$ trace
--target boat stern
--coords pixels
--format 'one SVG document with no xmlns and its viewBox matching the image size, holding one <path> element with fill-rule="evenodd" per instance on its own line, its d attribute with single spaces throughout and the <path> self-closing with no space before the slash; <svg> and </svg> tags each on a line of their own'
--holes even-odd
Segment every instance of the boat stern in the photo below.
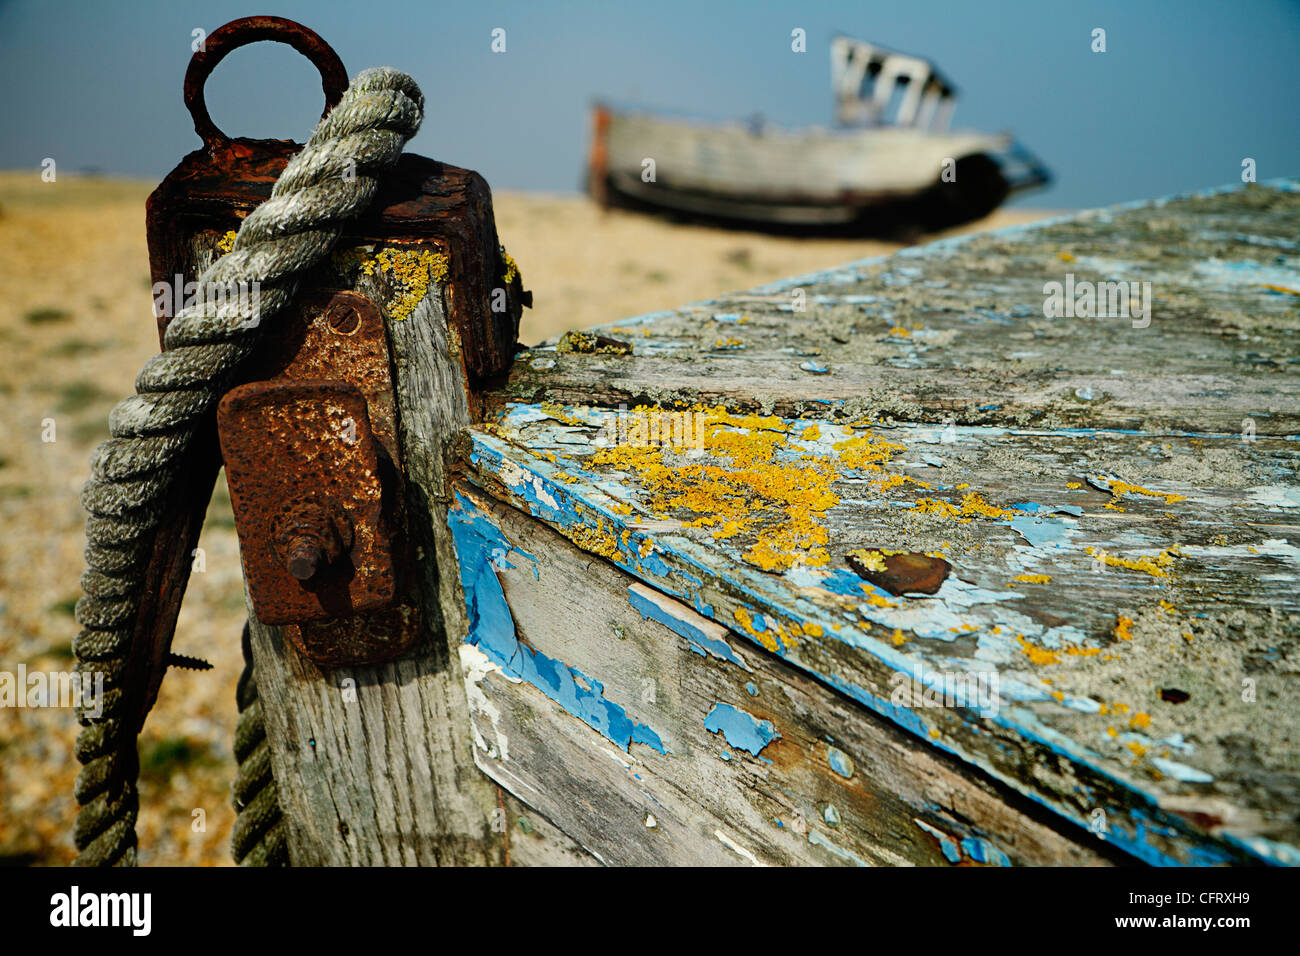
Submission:
<svg viewBox="0 0 1300 956">
<path fill-rule="evenodd" d="M 1018 141 L 1009 138 L 1007 147 L 991 155 L 1007 183 L 1009 194 L 1042 187 L 1051 183 L 1052 179 L 1051 173 L 1041 160 Z"/>
</svg>

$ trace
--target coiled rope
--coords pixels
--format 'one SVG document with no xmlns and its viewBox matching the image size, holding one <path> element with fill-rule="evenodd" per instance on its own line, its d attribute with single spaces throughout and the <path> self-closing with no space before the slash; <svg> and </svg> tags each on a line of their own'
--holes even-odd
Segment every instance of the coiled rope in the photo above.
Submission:
<svg viewBox="0 0 1300 956">
<path fill-rule="evenodd" d="M 233 801 L 237 816 L 231 838 L 231 849 L 235 862 L 243 866 L 287 866 L 289 862 L 286 833 L 271 764 L 270 749 L 256 684 L 248 622 L 243 627 L 242 644 L 245 666 L 237 688 L 239 718 L 235 734 L 234 749 L 238 770 L 233 789 Z"/>
<path fill-rule="evenodd" d="M 230 252 L 215 262 L 199 280 L 199 289 L 260 287 L 260 297 L 222 295 L 181 310 L 167 325 L 163 352 L 146 362 L 136 381 L 137 394 L 119 403 L 109 415 L 110 437 L 95 450 L 81 500 L 88 513 L 86 561 L 76 615 L 82 629 L 72 644 L 82 678 L 104 674 L 102 710 L 93 718 L 83 706 L 75 754 L 83 765 L 74 789 L 80 808 L 74 832 L 79 866 L 136 865 L 137 763 L 134 716 L 124 713 L 125 687 L 145 676 L 125 673 L 153 537 L 182 458 L 199 425 L 227 389 L 235 370 L 257 345 L 261 323 L 272 318 L 292 300 L 300 275 L 329 255 L 347 221 L 364 211 L 374 199 L 381 175 L 393 166 L 422 121 L 424 98 L 414 80 L 401 72 L 383 68 L 362 71 L 275 182 L 271 197 L 243 220 Z"/>
</svg>

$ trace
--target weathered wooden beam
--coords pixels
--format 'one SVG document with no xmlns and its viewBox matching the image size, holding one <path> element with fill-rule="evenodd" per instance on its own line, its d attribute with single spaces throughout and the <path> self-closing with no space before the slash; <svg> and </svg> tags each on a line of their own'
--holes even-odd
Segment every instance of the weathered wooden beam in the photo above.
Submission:
<svg viewBox="0 0 1300 956">
<path fill-rule="evenodd" d="M 571 543 L 541 522 L 465 485 L 452 514 L 462 567 L 477 612 L 463 649 L 478 765 L 498 783 L 547 817 L 605 864 L 668 865 L 942 865 L 949 861 L 1093 866 L 1118 857 L 1103 844 L 1083 842 L 1031 802 L 931 748 L 762 650 L 753 648 L 722 626 Z"/>
<path fill-rule="evenodd" d="M 332 261 L 340 279 L 380 307 L 388 334 L 412 568 L 407 570 L 407 585 L 422 622 L 423 638 L 414 652 L 387 663 L 322 670 L 293 650 L 281 629 L 261 625 L 250 606 L 253 651 L 275 775 L 290 836 L 290 855 L 294 864 L 500 864 L 506 862 L 508 835 L 500 821 L 503 810 L 498 789 L 473 766 L 459 657 L 451 651 L 467 628 L 457 577 L 439 571 L 456 566 L 446 522 L 445 446 L 469 424 L 478 381 L 509 361 L 523 298 L 517 275 L 508 275 L 498 246 L 487 186 L 476 174 L 412 158 L 388 181 L 378 203 L 383 212 L 367 218 Z M 506 309 L 490 307 L 494 288 L 509 298 Z"/>
<path fill-rule="evenodd" d="M 1300 860 L 1292 796 L 1300 762 L 1290 737 L 1297 687 L 1283 665 L 1300 641 L 1298 451 L 1290 395 L 1300 395 L 1292 293 L 1300 284 L 1289 250 L 1300 214 L 1300 193 L 1285 185 L 1161 203 L 923 249 L 601 329 L 629 347 L 577 335 L 520 356 L 504 386 L 482 393 L 461 356 L 451 310 L 464 299 L 436 284 L 389 332 L 426 645 L 411 659 L 324 675 L 295 657 L 275 629 L 257 628 L 254 651 L 296 862 L 506 862 L 566 863 L 1279 863 Z M 1072 269 L 1096 282 L 1122 271 L 1158 279 L 1149 326 L 1042 315 L 1045 283 Z M 702 417 L 687 442 L 619 431 L 617 403 L 634 399 Z M 888 590 L 871 576 L 899 552 L 943 571 L 929 591 Z M 391 313 L 398 289 L 368 273 L 355 286 Z M 953 674 L 978 682 L 925 695 Z"/>
<path fill-rule="evenodd" d="M 1291 731 L 1298 691 L 1285 664 L 1300 642 L 1300 488 L 1296 305 L 1300 190 L 1290 182 L 1149 203 L 920 249 L 614 325 L 528 351 L 490 401 L 497 414 L 461 441 L 460 467 L 470 483 L 593 555 L 585 565 L 482 496 L 474 499 L 525 555 L 522 571 L 507 543 L 485 573 L 459 550 L 467 588 L 497 585 L 511 610 L 492 633 L 579 672 L 664 746 L 648 751 L 632 738 L 628 752 L 705 807 L 716 797 L 713 776 L 666 743 L 683 725 L 637 709 L 633 682 L 639 668 L 699 679 L 699 697 L 674 701 L 688 712 L 707 697 L 735 703 L 721 664 L 689 658 L 679 669 L 648 651 L 639 665 L 604 633 L 615 584 L 592 585 L 613 569 L 702 615 L 737 654 L 811 681 L 809 710 L 837 713 L 843 699 L 894 724 L 930 750 L 1047 809 L 1076 842 L 1158 864 L 1300 863 L 1293 799 L 1300 766 Z M 610 776 L 604 760 L 581 754 L 585 732 L 539 681 L 504 667 L 477 682 L 496 715 L 475 718 L 483 742 L 494 722 L 520 759 L 498 760 L 480 746 L 479 764 L 586 847 L 617 857 L 619 843 L 591 822 L 560 811 L 575 780 L 603 789 L 625 824 L 642 791 Z M 1045 297 L 1069 271 L 1081 282 L 1152 281 L 1151 317 L 1044 316 Z M 901 552 L 946 568 L 937 593 L 889 592 L 863 572 Z M 923 688 L 955 674 L 997 679 L 999 706 L 985 708 L 969 686 L 931 703 Z M 704 421 L 651 432 L 646 414 L 615 406 L 636 400 Z M 674 852 L 710 855 L 681 803 Z M 751 826 L 752 854 L 782 858 L 782 836 Z M 864 858 L 889 852 L 883 833 L 855 823 Z M 807 717 L 764 711 L 778 731 Z M 900 393 L 891 372 L 912 376 L 916 393 Z M 541 740 L 553 743 L 561 766 L 540 755 Z M 654 851 L 639 838 L 627 859 Z M 566 618 L 573 640 L 548 622 Z M 552 585 L 532 589 L 526 570 Z"/>
<path fill-rule="evenodd" d="M 611 321 L 601 332 L 630 344 L 628 353 L 538 347 L 516 363 L 499 399 L 569 404 L 720 403 L 796 417 L 825 406 L 844 416 L 921 422 L 1242 434 L 1245 421 L 1256 435 L 1300 434 L 1300 388 L 1293 359 L 1300 290 L 1295 268 L 1300 189 L 1281 183 L 1109 210 L 947 240 L 643 317 Z M 1070 275 L 1079 297 L 1089 282 L 1109 305 L 1112 290 L 1101 283 L 1137 283 L 1137 299 L 1113 317 L 1046 316 L 1048 282 L 1065 283 Z"/>
</svg>

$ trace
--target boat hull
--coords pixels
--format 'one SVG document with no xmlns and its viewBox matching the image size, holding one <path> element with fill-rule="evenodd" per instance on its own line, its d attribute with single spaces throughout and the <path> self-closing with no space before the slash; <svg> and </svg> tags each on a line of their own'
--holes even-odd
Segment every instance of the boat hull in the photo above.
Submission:
<svg viewBox="0 0 1300 956">
<path fill-rule="evenodd" d="M 587 188 L 602 204 L 661 210 L 687 216 L 775 227 L 941 227 L 987 215 L 1017 189 L 1046 182 L 1046 170 L 1018 149 L 1009 136 L 965 132 L 937 133 L 905 128 L 785 131 L 749 128 L 741 124 L 714 125 L 597 107 Z M 1007 157 L 1017 157 L 1028 169 L 1028 175 L 1009 175 Z"/>
</svg>

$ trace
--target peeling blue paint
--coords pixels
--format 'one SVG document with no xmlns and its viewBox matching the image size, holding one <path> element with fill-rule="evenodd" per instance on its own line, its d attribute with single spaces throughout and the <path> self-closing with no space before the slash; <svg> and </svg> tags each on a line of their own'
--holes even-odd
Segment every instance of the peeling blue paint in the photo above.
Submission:
<svg viewBox="0 0 1300 956">
<path fill-rule="evenodd" d="M 1041 723 L 1033 710 L 1008 706 L 998 718 L 984 725 L 971 725 L 979 733 L 999 727 L 1008 729 L 1022 742 L 1042 744 L 1048 751 L 1089 770 L 1135 799 L 1136 808 L 1123 799 L 1106 841 L 1150 863 L 1178 863 L 1189 859 L 1225 862 L 1231 859 L 1217 847 L 1197 848 L 1197 841 L 1205 837 L 1188 831 L 1158 807 L 1151 791 L 1141 783 L 1123 779 L 1108 770 L 1102 758 L 1085 744 L 1067 738 Z M 770 580 L 741 566 L 721 569 L 709 567 L 702 571 L 711 588 L 721 579 L 730 596 L 744 595 L 743 602 L 747 607 L 762 607 L 772 619 L 797 625 L 816 622 L 824 627 L 828 622 L 821 607 L 772 586 Z M 851 686 L 843 677 L 818 672 L 797 648 L 789 652 L 783 647 L 776 652 L 822 682 L 839 689 L 925 739 L 930 746 L 956 754 L 961 759 L 1008 780 L 982 758 L 965 753 L 946 735 L 941 739 L 928 737 L 929 726 L 914 711 L 895 708 L 862 687 Z M 699 553 L 681 535 L 655 535 L 656 545 L 666 543 L 664 558 L 653 571 L 634 561 L 619 564 L 639 575 L 654 574 L 659 580 L 648 582 L 701 608 L 700 587 L 683 587 L 683 564 L 700 569 Z M 1051 514 L 1078 516 L 1079 511 L 1023 504 L 1015 507 L 1029 512 L 1026 538 L 1033 547 L 1048 545 L 1071 527 L 1069 521 Z M 861 650 L 885 662 L 893 663 L 888 644 L 847 626 L 841 632 L 827 632 L 819 645 L 837 641 Z M 1109 435 L 1142 435 L 1139 429 L 1001 429 L 1004 434 L 1030 434 L 1075 435 L 1097 442 Z M 572 501 L 563 501 L 564 519 L 547 519 L 565 528 L 579 519 L 588 527 L 595 525 L 595 514 L 603 514 L 599 499 L 575 485 L 576 499 L 586 510 L 586 519 L 572 515 Z M 1262 849 L 1263 840 L 1242 841 L 1220 834 L 1222 844 L 1240 848 L 1244 852 L 1276 862 L 1300 851 L 1281 845 Z M 1051 802 L 1012 779 L 1009 785 L 1081 827 L 1087 824 L 1067 805 Z M 854 265 L 818 273 L 816 281 L 849 281 L 859 277 Z M 844 580 L 842 593 L 862 594 L 859 580 Z M 1026 234 L 1051 222 L 1003 230 L 1003 234 Z M 840 581 L 822 579 L 813 585 L 836 593 Z M 785 289 L 810 281 L 808 276 L 773 284 Z M 1177 431 L 1167 434 L 1194 437 L 1238 437 Z M 932 255 L 938 244 L 907 252 L 907 255 Z M 1164 201 L 1128 203 L 1127 208 L 1158 207 Z M 998 650 L 981 635 L 979 639 L 981 652 Z M 1300 189 L 1296 183 L 1268 183 L 1273 188 Z M 1042 635 L 1045 647 L 1061 635 L 1048 634 Z M 543 463 L 523 465 L 546 474 Z M 1217 195 L 1229 190 L 1209 190 L 1197 195 Z M 1009 753 L 1008 744 L 998 741 L 996 746 Z M 528 495 L 515 487 L 514 491 L 528 501 Z M 1157 819 L 1173 825 L 1152 826 Z M 548 483 L 548 492 L 554 496 L 554 482 Z M 1148 807 L 1149 820 L 1143 819 L 1144 806 Z M 1174 848 L 1168 849 L 1165 839 L 1175 842 Z M 960 427 L 959 437 L 972 430 Z M 613 526 L 626 527 L 625 523 L 614 521 Z M 1056 222 L 1067 222 L 1073 217 L 1063 217 Z M 784 578 L 794 584 L 793 573 Z M 700 610 L 713 618 L 713 610 Z M 968 241 L 963 237 L 952 244 Z"/>
<path fill-rule="evenodd" d="M 810 844 L 824 848 L 836 856 L 859 867 L 868 867 L 868 863 L 850 851 L 832 842 L 815 829 L 810 829 L 807 840 Z"/>
<path fill-rule="evenodd" d="M 987 840 L 976 837 L 965 837 L 961 843 L 961 847 L 972 860 L 978 863 L 1003 867 L 1011 865 L 1007 855 Z"/>
<path fill-rule="evenodd" d="M 1069 542 L 1069 532 L 1076 522 L 1068 518 L 1039 517 L 1031 515 L 1017 515 L 1011 521 L 1011 527 L 1024 538 L 1034 548 L 1056 549 L 1068 547 Z"/>
<path fill-rule="evenodd" d="M 852 759 L 844 752 L 833 746 L 827 746 L 826 751 L 829 764 L 834 771 L 846 779 L 851 779 L 854 773 L 854 765 Z"/>
<path fill-rule="evenodd" d="M 628 603 L 645 618 L 657 621 L 687 640 L 702 657 L 706 651 L 712 656 L 743 668 L 746 667 L 732 649 L 725 641 L 711 637 L 695 625 L 672 615 L 657 604 L 629 587 L 628 592 Z"/>
<path fill-rule="evenodd" d="M 514 548 L 494 523 L 465 496 L 457 491 L 456 502 L 449 515 L 470 622 L 466 643 L 476 646 L 508 676 L 527 681 L 552 700 L 628 752 L 632 743 L 644 744 L 661 753 L 668 753 L 657 732 L 632 720 L 622 708 L 605 698 L 602 684 L 562 662 L 519 643 L 510 609 L 495 571 L 500 567 L 511 567 L 505 557 L 512 552 L 530 557 Z"/>
<path fill-rule="evenodd" d="M 717 702 L 705 719 L 704 724 L 706 730 L 713 733 L 722 733 L 724 737 L 733 748 L 745 750 L 757 757 L 769 743 L 781 736 L 771 721 L 759 719 L 726 703 Z"/>
</svg>

